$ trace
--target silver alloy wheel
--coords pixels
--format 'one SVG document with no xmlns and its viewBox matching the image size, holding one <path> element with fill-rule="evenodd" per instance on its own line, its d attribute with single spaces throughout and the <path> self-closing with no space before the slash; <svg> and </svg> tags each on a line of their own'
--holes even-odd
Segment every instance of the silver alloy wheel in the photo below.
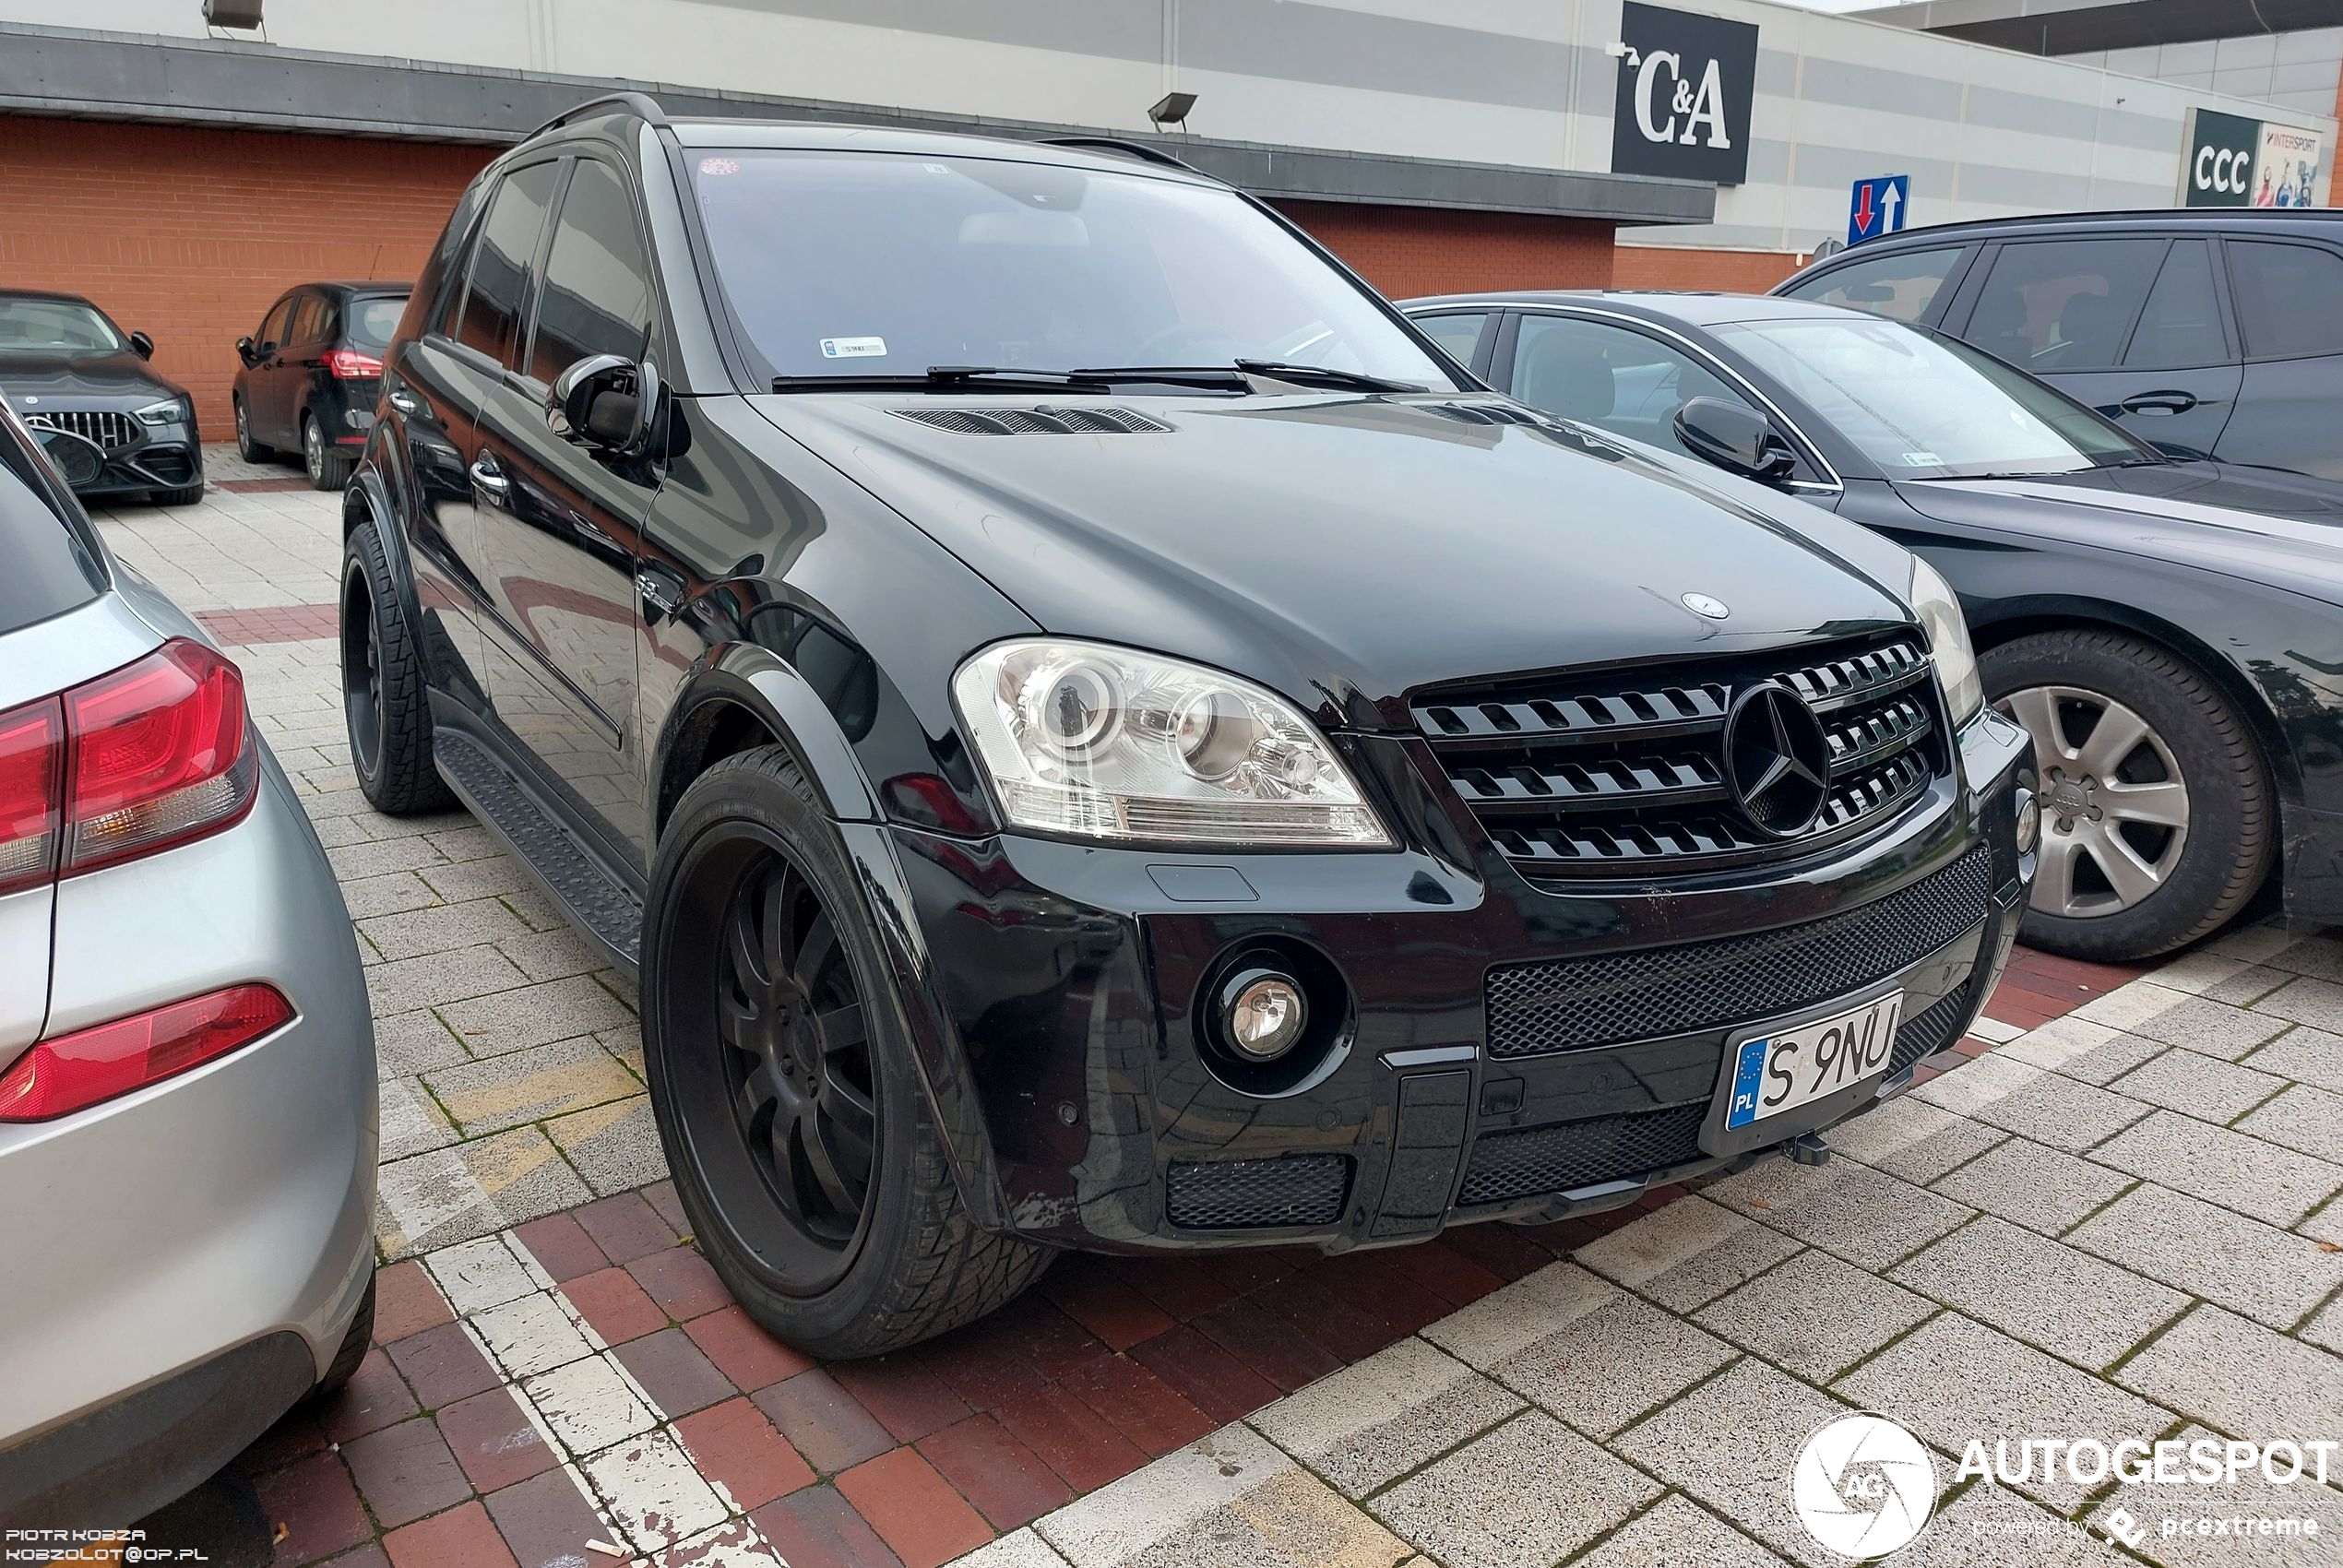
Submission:
<svg viewBox="0 0 2343 1568">
<path fill-rule="evenodd" d="M 248 457 L 252 446 L 246 408 L 239 398 L 233 406 L 239 457 Z"/>
<path fill-rule="evenodd" d="M 2036 686 L 2012 692 L 1994 706 L 2027 730 L 2034 741 L 2044 824 L 2030 907 L 2039 912 L 2070 918 L 2104 917 L 2132 909 L 2157 892 L 2177 867 L 2186 841 L 2190 817 L 2188 790 L 2176 758 L 2161 737 L 2137 713 L 2102 694 L 2068 686 Z"/>
<path fill-rule="evenodd" d="M 315 419 L 304 419 L 303 429 L 304 463 L 308 473 L 314 482 L 322 480 L 325 459 L 321 432 Z"/>
</svg>

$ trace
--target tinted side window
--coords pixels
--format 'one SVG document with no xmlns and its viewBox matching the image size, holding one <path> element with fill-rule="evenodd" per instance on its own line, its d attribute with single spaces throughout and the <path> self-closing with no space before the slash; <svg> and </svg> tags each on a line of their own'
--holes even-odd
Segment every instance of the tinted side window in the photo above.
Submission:
<svg viewBox="0 0 2343 1568">
<path fill-rule="evenodd" d="M 285 330 L 294 301 L 289 298 L 279 302 L 269 312 L 256 335 L 256 344 L 281 346 L 286 341 Z"/>
<path fill-rule="evenodd" d="M 628 194 L 617 175 L 599 160 L 582 160 L 577 163 L 556 225 L 539 296 L 529 374 L 549 385 L 569 364 L 592 354 L 614 354 L 633 360 L 643 356 L 649 317 L 648 271 Z"/>
<path fill-rule="evenodd" d="M 313 293 L 302 295 L 293 312 L 286 340 L 289 344 L 306 345 L 317 342 L 323 338 L 327 308 L 322 296 Z"/>
<path fill-rule="evenodd" d="M 1416 317 L 1416 325 L 1458 364 L 1470 368 L 1485 327 L 1491 318 L 1487 312 L 1465 312 Z"/>
<path fill-rule="evenodd" d="M 36 488 L 17 470 L 18 461 L 30 462 L 12 434 L 0 430 L 0 443 L 7 444 L 7 457 L 0 462 L 0 556 L 8 565 L 0 575 L 0 635 L 85 605 L 95 598 L 106 580 L 94 551 L 76 529 L 54 512 Z"/>
<path fill-rule="evenodd" d="M 502 360 L 515 332 L 524 298 L 527 277 L 551 202 L 558 164 L 548 162 L 529 166 L 505 177 L 495 193 L 473 252 L 468 291 L 457 323 L 457 340 Z"/>
<path fill-rule="evenodd" d="M 2343 256 L 2317 246 L 2271 242 L 2229 240 L 2226 248 L 2232 291 L 2247 355 L 2255 358 L 2295 357 L 2343 353 Z"/>
<path fill-rule="evenodd" d="M 1961 336 L 2001 359 L 2037 374 L 2114 368 L 2164 255 L 2167 242 L 2160 238 L 2041 242 L 2004 245 Z"/>
<path fill-rule="evenodd" d="M 1627 437 L 1689 454 L 1674 435 L 1672 421 L 1676 410 L 1693 398 L 1711 396 L 1750 407 L 1749 400 L 1688 355 L 1632 329 L 1568 317 L 1525 315 L 1518 327 L 1513 379 L 1513 395 L 1534 407 Z"/>
<path fill-rule="evenodd" d="M 1929 309 L 1963 251 L 1956 247 L 1896 253 L 1845 265 L 1784 291 L 1791 297 L 1860 309 L 1908 322 L 1920 319 Z"/>
<path fill-rule="evenodd" d="M 2229 358 L 2220 321 L 2207 242 L 2201 240 L 2176 241 L 2163 265 L 2123 361 L 2127 367 L 2148 369 L 2190 368 L 2221 364 Z"/>
</svg>

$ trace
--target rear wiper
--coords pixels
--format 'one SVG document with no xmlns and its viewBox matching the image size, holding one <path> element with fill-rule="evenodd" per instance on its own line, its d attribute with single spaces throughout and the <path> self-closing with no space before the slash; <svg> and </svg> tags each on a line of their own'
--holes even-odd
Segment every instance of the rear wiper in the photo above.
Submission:
<svg viewBox="0 0 2343 1568">
<path fill-rule="evenodd" d="M 936 365 L 916 374 L 875 373 L 777 376 L 771 386 L 775 392 L 812 391 L 966 390 L 978 391 L 1075 391 L 1105 393 L 1111 389 L 1106 380 L 1093 373 L 960 365 Z"/>
</svg>

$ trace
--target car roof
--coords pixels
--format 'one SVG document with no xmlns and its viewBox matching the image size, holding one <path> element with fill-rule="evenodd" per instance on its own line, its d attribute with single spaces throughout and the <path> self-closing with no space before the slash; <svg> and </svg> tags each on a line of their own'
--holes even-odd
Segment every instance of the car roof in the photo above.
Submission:
<svg viewBox="0 0 2343 1568">
<path fill-rule="evenodd" d="M 1980 219 L 1905 229 L 1815 260 L 1816 267 L 1860 250 L 1865 254 L 1960 240 L 2074 229 L 2109 230 L 2244 227 L 2332 232 L 2343 218 L 2343 209 L 2312 208 L 2218 207 L 2061 213 Z"/>
<path fill-rule="evenodd" d="M 1876 315 L 1799 299 L 1730 292 L 1610 290 L 1560 290 L 1556 291 L 1512 291 L 1419 298 L 1399 302 L 1401 310 L 1412 314 L 1437 308 L 1476 306 L 1527 309 L 1562 305 L 1592 306 L 1648 320 L 1706 327 L 1746 321 L 1844 317 L 1876 320 Z"/>
<path fill-rule="evenodd" d="M 1102 137 L 1088 147 L 1058 142 L 829 123 L 718 119 L 672 121 L 669 127 L 685 148 L 767 148 L 815 151 L 854 151 L 913 156 L 981 158 L 1146 174 L 1215 186 L 1224 183 L 1179 162 L 1171 154 L 1136 143 L 1116 147 L 1112 137 Z"/>
<path fill-rule="evenodd" d="M 17 288 L 0 289 L 0 299 L 52 301 L 82 304 L 97 308 L 92 301 L 85 296 L 67 292 Z"/>
</svg>

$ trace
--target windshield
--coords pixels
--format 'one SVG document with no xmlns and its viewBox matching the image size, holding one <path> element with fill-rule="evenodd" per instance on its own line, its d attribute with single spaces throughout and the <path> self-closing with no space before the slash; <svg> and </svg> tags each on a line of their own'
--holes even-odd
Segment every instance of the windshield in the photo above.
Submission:
<svg viewBox="0 0 2343 1568">
<path fill-rule="evenodd" d="M 364 297 L 353 301 L 347 314 L 346 337 L 356 347 L 377 350 L 387 347 L 394 335 L 407 305 L 407 295 Z"/>
<path fill-rule="evenodd" d="M 1748 322 L 1717 327 L 1716 335 L 1803 400 L 1892 479 L 2058 473 L 2156 459 L 2114 426 L 2025 374 L 1963 343 L 1929 335 L 1893 321 L 1849 317 Z"/>
<path fill-rule="evenodd" d="M 74 301 L 0 297 L 0 354 L 58 356 L 101 356 L 124 351 L 124 340 L 105 316 L 90 304 Z"/>
<path fill-rule="evenodd" d="M 1239 358 L 1302 363 L 1451 390 L 1457 384 L 1361 290 L 1233 192 L 1177 180 L 993 159 L 743 149 L 697 157 L 694 182 L 719 275 L 733 312 L 770 375 L 919 374 L 938 364 L 1054 370 L 1229 365 Z"/>
</svg>

